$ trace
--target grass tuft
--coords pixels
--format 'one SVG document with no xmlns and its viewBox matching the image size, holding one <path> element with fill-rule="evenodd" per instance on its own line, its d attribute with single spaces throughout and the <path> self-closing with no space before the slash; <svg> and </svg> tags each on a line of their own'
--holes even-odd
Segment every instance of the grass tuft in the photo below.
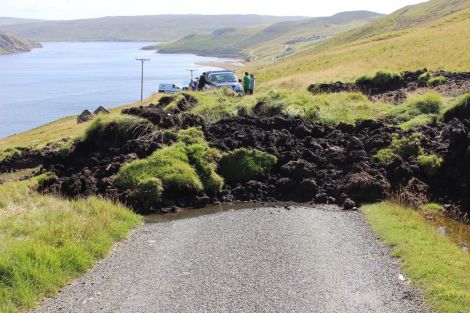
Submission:
<svg viewBox="0 0 470 313">
<path fill-rule="evenodd" d="M 221 190 L 223 186 L 223 179 L 215 172 L 216 166 L 216 162 L 220 156 L 218 150 L 209 147 L 203 137 L 203 133 L 199 130 L 191 128 L 179 132 L 177 142 L 171 146 L 160 149 L 147 158 L 131 162 L 123 166 L 118 173 L 116 177 L 116 183 L 123 188 L 128 188 L 132 190 L 137 197 L 141 194 L 140 190 L 151 182 L 149 188 L 153 191 L 150 199 L 148 197 L 143 200 L 153 200 L 156 205 L 160 200 L 163 192 L 177 193 L 194 192 L 199 193 L 204 192 L 213 193 Z M 161 180 L 162 186 L 159 185 L 155 179 Z"/>
<path fill-rule="evenodd" d="M 425 173 L 430 177 L 432 177 L 436 175 L 439 171 L 443 163 L 443 158 L 437 155 L 432 154 L 434 155 L 419 155 L 417 159 L 418 163 Z"/>
<path fill-rule="evenodd" d="M 418 156 L 423 154 L 423 150 L 421 146 L 421 135 L 418 133 L 414 133 L 408 137 L 401 137 L 397 134 L 392 135 L 392 142 L 389 147 L 381 149 L 377 152 L 374 156 L 379 162 L 386 165 L 391 163 L 396 157 L 400 157 L 406 159 L 412 156 Z"/>
<path fill-rule="evenodd" d="M 269 153 L 254 149 L 241 148 L 224 154 L 223 155 L 219 163 L 219 171 L 226 180 L 231 183 L 236 183 L 249 181 L 260 177 L 271 170 L 271 169 L 277 162 L 277 158 Z"/>
</svg>

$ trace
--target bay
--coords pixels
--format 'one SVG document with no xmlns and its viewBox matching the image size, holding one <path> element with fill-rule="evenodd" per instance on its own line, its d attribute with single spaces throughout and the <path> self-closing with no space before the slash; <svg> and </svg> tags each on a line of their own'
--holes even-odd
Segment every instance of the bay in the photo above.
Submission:
<svg viewBox="0 0 470 313">
<path fill-rule="evenodd" d="M 30 52 L 0 56 L 0 138 L 28 130 L 66 116 L 78 114 L 85 109 L 93 110 L 101 105 L 107 108 L 140 100 L 140 85 L 141 65 L 135 58 L 151 58 L 144 66 L 144 97 L 156 92 L 158 84 L 165 83 L 188 84 L 191 74 L 186 70 L 192 68 L 197 70 L 196 75 L 208 70 L 218 68 L 197 65 L 198 63 L 210 61 L 221 61 L 217 58 L 205 57 L 188 54 L 157 54 L 153 51 L 144 51 L 139 48 L 149 44 L 144 42 L 97 42 L 75 43 L 43 43 L 43 48 L 35 49 Z"/>
</svg>

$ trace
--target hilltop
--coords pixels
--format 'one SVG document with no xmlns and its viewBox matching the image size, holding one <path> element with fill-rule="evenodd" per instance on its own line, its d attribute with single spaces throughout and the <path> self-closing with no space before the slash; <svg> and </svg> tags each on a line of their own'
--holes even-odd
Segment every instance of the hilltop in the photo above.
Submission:
<svg viewBox="0 0 470 313">
<path fill-rule="evenodd" d="M 378 13 L 366 11 L 354 11 L 352 12 L 343 12 L 327 17 L 319 17 L 296 21 L 287 21 L 255 27 L 234 27 L 218 29 L 209 33 L 193 33 L 173 42 L 144 47 L 147 49 L 157 49 L 162 53 L 193 53 L 201 55 L 211 55 L 231 57 L 249 56 L 257 58 L 272 55 L 275 51 L 282 52 L 286 44 L 292 48 L 295 44 L 312 42 L 324 39 L 359 26 L 365 25 L 384 15 Z"/>
<path fill-rule="evenodd" d="M 26 40 L 17 38 L 7 33 L 0 30 L 0 54 L 12 53 L 21 52 L 27 52 L 34 48 L 40 47 L 42 45 Z"/>
<path fill-rule="evenodd" d="M 37 41 L 154 41 L 167 41 L 182 37 L 192 32 L 205 32 L 227 27 L 239 27 L 270 24 L 285 21 L 293 21 L 305 19 L 305 17 L 291 17 L 256 15 L 150 15 L 148 16 L 121 16 L 74 20 L 48 21 L 11 25 L 7 25 L 3 28 L 15 35 Z"/>
</svg>

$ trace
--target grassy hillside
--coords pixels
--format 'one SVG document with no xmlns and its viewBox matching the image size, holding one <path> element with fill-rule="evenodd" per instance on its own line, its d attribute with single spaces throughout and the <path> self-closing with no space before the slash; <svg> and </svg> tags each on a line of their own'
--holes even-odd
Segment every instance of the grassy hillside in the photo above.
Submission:
<svg viewBox="0 0 470 313">
<path fill-rule="evenodd" d="M 204 55 L 235 56 L 245 56 L 249 55 L 259 58 L 268 55 L 272 56 L 274 52 L 279 52 L 283 50 L 285 43 L 292 43 L 313 41 L 316 36 L 327 37 L 335 35 L 358 26 L 364 25 L 382 16 L 377 13 L 366 11 L 355 11 L 353 12 L 344 12 L 328 17 L 322 17 L 314 18 L 298 21 L 279 22 L 268 26 L 229 28 L 219 29 L 209 33 L 205 33 L 193 34 L 173 42 L 145 47 L 148 49 L 158 49 L 164 53 L 182 53 L 189 52 Z"/>
<path fill-rule="evenodd" d="M 11 53 L 22 52 L 26 52 L 36 47 L 40 47 L 40 45 L 32 42 L 28 40 L 20 39 L 8 33 L 4 32 L 0 30 L 0 54 Z"/>
<path fill-rule="evenodd" d="M 275 64 L 271 62 L 260 62 L 250 66 L 249 70 L 258 74 L 258 82 L 263 88 L 278 87 L 289 89 L 306 88 L 309 83 L 328 80 L 350 80 L 366 72 L 373 72 L 379 69 L 386 68 L 393 70 L 410 70 L 424 68 L 435 70 L 442 69 L 460 71 L 470 71 L 470 37 L 467 32 L 470 27 L 470 9 L 459 9 L 466 6 L 470 1 L 437 1 L 441 3 L 456 3 L 456 7 L 447 10 L 456 12 L 436 19 L 433 11 L 427 12 L 430 3 L 437 4 L 436 0 L 408 8 L 408 12 L 414 12 L 423 11 L 419 25 L 414 27 L 390 31 L 385 28 L 379 33 L 372 32 L 368 35 L 362 35 L 355 40 L 344 42 L 345 34 L 340 35 L 317 44 L 306 45 L 295 54 L 280 61 Z M 368 29 L 381 29 L 380 25 L 391 19 L 387 17 L 371 24 Z M 348 34 L 355 34 L 360 30 L 356 30 Z M 414 16 L 417 21 L 419 16 Z"/>
<path fill-rule="evenodd" d="M 303 19 L 299 17 L 287 17 L 251 15 L 155 15 L 153 16 L 134 16 L 110 17 L 65 21 L 47 21 L 32 23 L 12 25 L 5 25 L 5 29 L 15 35 L 35 41 L 148 41 L 167 41 L 182 37 L 193 32 L 205 32 L 226 27 L 240 27 L 274 23 L 284 21 L 293 21 Z"/>
</svg>

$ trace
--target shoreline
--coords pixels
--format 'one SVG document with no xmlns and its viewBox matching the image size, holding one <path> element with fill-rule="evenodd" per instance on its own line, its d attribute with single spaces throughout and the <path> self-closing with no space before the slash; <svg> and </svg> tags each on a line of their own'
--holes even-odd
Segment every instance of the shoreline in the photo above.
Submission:
<svg viewBox="0 0 470 313">
<path fill-rule="evenodd" d="M 240 60 L 229 60 L 223 61 L 225 60 L 221 60 L 219 61 L 204 61 L 195 63 L 196 65 L 201 66 L 219 67 L 228 70 L 236 70 L 241 68 L 247 65 Z"/>
</svg>

